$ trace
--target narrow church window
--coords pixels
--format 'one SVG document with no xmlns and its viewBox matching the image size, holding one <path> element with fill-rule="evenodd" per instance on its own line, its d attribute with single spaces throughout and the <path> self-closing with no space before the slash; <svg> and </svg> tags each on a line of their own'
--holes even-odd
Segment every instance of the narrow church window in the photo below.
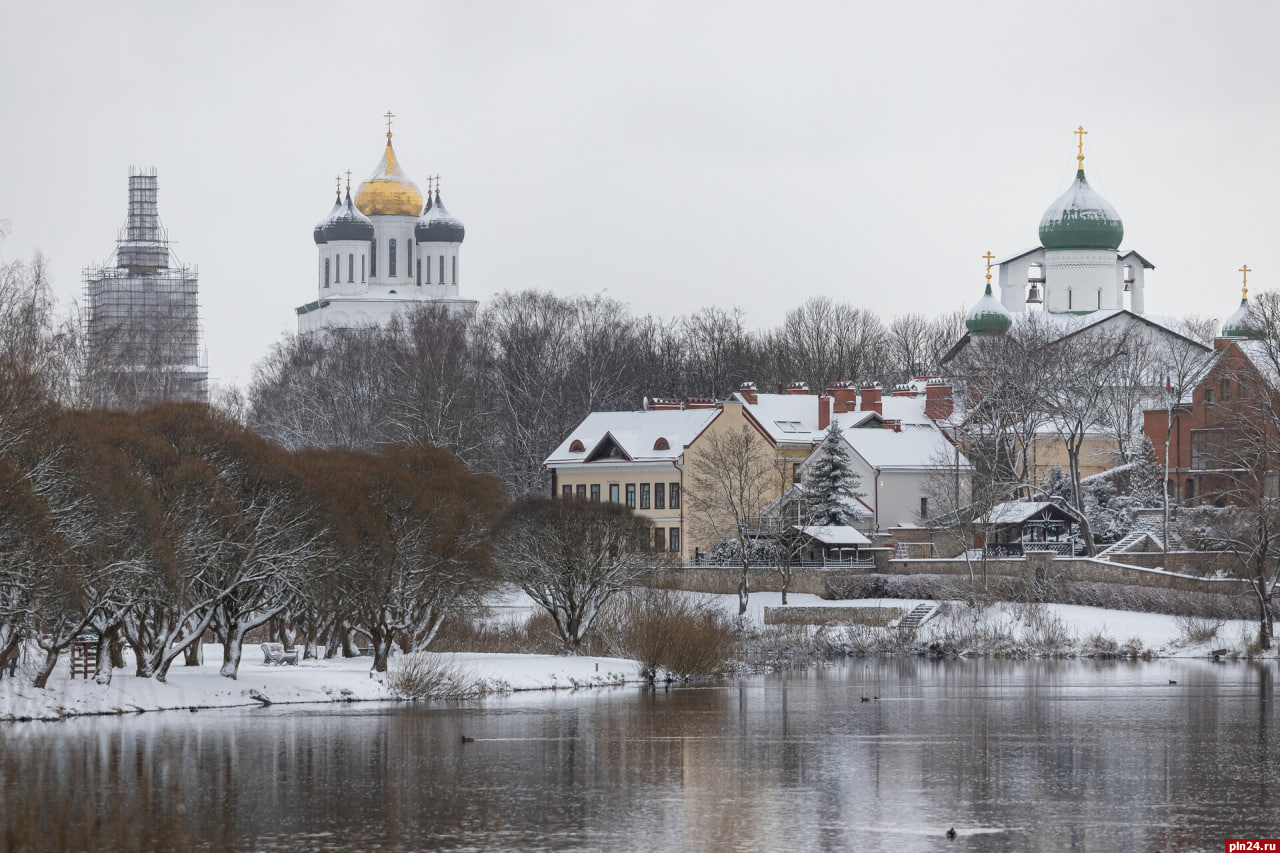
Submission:
<svg viewBox="0 0 1280 853">
<path fill-rule="evenodd" d="M 388 240 L 388 277 L 397 277 L 397 242 L 394 238 Z"/>
<path fill-rule="evenodd" d="M 445 284 L 445 259 L 442 254 L 439 258 L 439 280 L 440 284 Z"/>
<path fill-rule="evenodd" d="M 426 276 L 425 280 L 426 284 L 430 285 L 432 283 L 430 259 L 428 255 L 426 266 Z"/>
<path fill-rule="evenodd" d="M 325 264 L 324 287 L 329 289 L 330 283 L 330 258 L 325 258 Z"/>
<path fill-rule="evenodd" d="M 365 283 L 366 279 L 366 257 L 362 254 L 362 283 Z"/>
<path fill-rule="evenodd" d="M 1097 301 L 1098 299 L 1097 306 L 1100 311 L 1101 309 L 1102 287 L 1097 290 Z"/>
<path fill-rule="evenodd" d="M 451 280 L 453 284 L 457 284 L 457 257 L 456 255 L 451 258 L 452 266 L 452 278 Z"/>
<path fill-rule="evenodd" d="M 375 239 L 371 241 L 370 248 L 370 269 L 369 273 L 370 277 L 377 277 L 377 266 L 376 262 L 377 256 L 377 241 Z"/>
<path fill-rule="evenodd" d="M 354 253 L 349 253 L 348 258 L 348 283 L 354 283 Z"/>
<path fill-rule="evenodd" d="M 1073 294 L 1072 290 L 1068 289 L 1068 310 L 1072 309 Z"/>
<path fill-rule="evenodd" d="M 416 278 L 417 286 L 421 287 L 422 283 L 422 269 L 421 258 L 418 258 L 416 266 Z"/>
</svg>

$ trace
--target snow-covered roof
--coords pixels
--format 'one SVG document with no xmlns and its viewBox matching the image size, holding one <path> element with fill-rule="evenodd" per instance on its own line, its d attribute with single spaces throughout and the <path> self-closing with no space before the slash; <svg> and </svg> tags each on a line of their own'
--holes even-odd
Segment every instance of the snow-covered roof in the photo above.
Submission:
<svg viewBox="0 0 1280 853">
<path fill-rule="evenodd" d="M 631 462 L 674 462 L 680 458 L 686 446 L 720 414 L 720 409 L 603 412 L 593 412 L 569 435 L 543 463 L 548 466 L 582 463 L 607 439 L 615 443 Z M 576 441 L 583 447 L 582 451 L 572 451 Z M 659 439 L 665 439 L 666 449 L 659 449 Z"/>
<path fill-rule="evenodd" d="M 1011 501 L 994 506 L 986 518 L 990 524 L 1016 524 L 1024 522 L 1047 510 L 1051 509 L 1069 516 L 1075 516 L 1072 512 L 1063 506 L 1047 501 Z"/>
<path fill-rule="evenodd" d="M 775 444 L 808 444 L 821 439 L 823 431 L 818 426 L 819 397 L 812 394 L 758 394 L 755 403 L 748 402 L 738 392 L 731 398 L 744 404 L 744 409 L 768 435 Z"/>
<path fill-rule="evenodd" d="M 942 466 L 950 468 L 957 466 L 964 471 L 971 468 L 969 461 L 938 429 L 930 424 L 904 423 L 900 432 L 892 429 L 855 428 L 842 430 L 842 434 L 851 447 L 870 465 L 877 468 L 900 468 L 933 469 Z"/>
<path fill-rule="evenodd" d="M 776 518 L 781 514 L 787 504 L 803 499 L 806 492 L 806 487 L 804 483 L 794 483 L 777 498 L 772 501 L 763 511 L 763 515 Z M 874 512 L 862 499 L 843 491 L 839 496 L 839 502 L 844 509 L 847 517 L 857 519 L 870 519 L 874 517 Z"/>
<path fill-rule="evenodd" d="M 869 545 L 872 541 L 853 527 L 846 525 L 811 525 L 796 528 L 806 535 L 825 545 Z"/>
</svg>

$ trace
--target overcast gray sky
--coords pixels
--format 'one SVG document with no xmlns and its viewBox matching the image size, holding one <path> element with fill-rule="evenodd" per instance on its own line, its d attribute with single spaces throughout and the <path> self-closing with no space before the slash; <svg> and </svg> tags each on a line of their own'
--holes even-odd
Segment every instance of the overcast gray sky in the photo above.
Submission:
<svg viewBox="0 0 1280 853">
<path fill-rule="evenodd" d="M 0 32 L 0 215 L 14 226 L 0 250 L 8 261 L 46 253 L 62 300 L 79 298 L 81 268 L 107 259 L 125 216 L 129 165 L 158 167 L 161 216 L 182 260 L 199 266 L 203 318 L 213 378 L 243 383 L 272 342 L 297 328 L 293 308 L 316 297 L 313 225 L 329 212 L 336 172 L 365 179 L 380 159 L 389 108 L 400 162 L 418 184 L 440 173 L 445 203 L 468 227 L 462 258 L 462 295 L 483 300 L 503 290 L 537 288 L 563 295 L 604 292 L 642 313 L 671 317 L 710 304 L 742 306 L 754 327 L 770 326 L 810 296 L 823 294 L 891 316 L 968 307 L 982 294 L 984 253 L 1009 254 L 1036 244 L 1040 215 L 1074 177 L 1075 126 L 1084 124 L 1089 181 L 1121 212 L 1126 240 L 1158 267 L 1146 280 L 1149 313 L 1227 315 L 1238 302 L 1241 263 L 1254 268 L 1250 285 L 1271 290 L 1280 280 L 1276 192 L 1280 13 L 1274 3 L 1064 3 L 500 3 L 9 3 Z"/>
</svg>

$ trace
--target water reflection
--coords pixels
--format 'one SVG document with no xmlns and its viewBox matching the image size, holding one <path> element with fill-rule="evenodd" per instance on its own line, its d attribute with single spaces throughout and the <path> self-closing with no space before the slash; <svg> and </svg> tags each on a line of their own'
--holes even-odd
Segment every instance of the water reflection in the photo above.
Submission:
<svg viewBox="0 0 1280 853">
<path fill-rule="evenodd" d="M 861 661 L 701 688 L 517 695 L 470 706 L 280 708 L 85 719 L 0 726 L 0 800 L 5 850 L 151 849 L 412 850 L 420 849 L 691 850 L 1221 850 L 1222 838 L 1279 835 L 1273 666 L 1198 663 L 944 662 L 909 660 Z M 941 835 L 952 824 L 961 835 L 952 843 Z"/>
</svg>

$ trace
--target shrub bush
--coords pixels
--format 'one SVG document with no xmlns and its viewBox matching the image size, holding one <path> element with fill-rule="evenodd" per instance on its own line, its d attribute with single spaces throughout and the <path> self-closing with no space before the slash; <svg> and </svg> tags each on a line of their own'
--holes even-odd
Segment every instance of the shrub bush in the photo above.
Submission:
<svg viewBox="0 0 1280 853">
<path fill-rule="evenodd" d="M 594 635 L 588 649 L 590 653 L 602 652 L 616 656 L 632 658 L 640 662 L 642 675 L 652 682 L 661 670 L 674 677 L 684 679 L 716 675 L 724 671 L 737 650 L 738 642 L 731 619 L 715 605 L 693 601 L 687 594 L 663 589 L 636 588 L 615 597 L 597 617 L 592 629 Z"/>
<path fill-rule="evenodd" d="M 1182 644 L 1188 645 L 1208 643 L 1217 638 L 1218 634 L 1224 623 L 1222 620 L 1204 618 L 1196 616 L 1184 616 L 1177 616 L 1176 622 L 1179 630 L 1179 639 Z"/>
<path fill-rule="evenodd" d="M 476 677 L 466 668 L 432 653 L 416 653 L 399 657 L 389 669 L 385 683 L 388 689 L 398 697 L 408 699 L 450 699 L 473 698 L 483 694 L 484 690 Z"/>
</svg>

